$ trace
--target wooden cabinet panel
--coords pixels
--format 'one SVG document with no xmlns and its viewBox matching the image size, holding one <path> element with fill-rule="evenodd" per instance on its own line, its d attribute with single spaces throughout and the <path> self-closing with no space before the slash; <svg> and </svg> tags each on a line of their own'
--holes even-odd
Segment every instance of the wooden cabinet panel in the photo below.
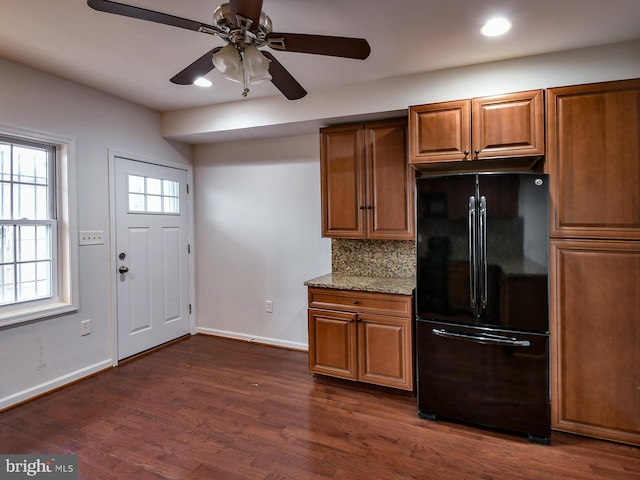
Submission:
<svg viewBox="0 0 640 480">
<path fill-rule="evenodd" d="M 473 153 L 475 159 L 502 157 L 535 156 L 540 156 L 545 154 L 544 119 L 544 101 L 542 89 L 490 97 L 472 99 L 472 133 Z"/>
<path fill-rule="evenodd" d="M 407 129 L 406 118 L 392 121 L 367 124 L 365 132 L 367 136 L 366 167 L 368 184 L 366 189 L 367 205 L 373 208 L 367 208 L 367 239 L 383 239 L 410 240 L 414 238 L 413 222 L 413 190 L 414 170 L 409 166 L 407 158 Z"/>
<path fill-rule="evenodd" d="M 557 240 L 551 244 L 551 281 L 552 395 L 552 425 L 555 429 L 640 445 L 640 242 Z"/>
<path fill-rule="evenodd" d="M 309 368 L 311 372 L 406 390 L 413 390 L 413 342 L 411 305 L 413 296 L 308 287 L 309 307 L 308 313 L 309 331 Z"/>
<path fill-rule="evenodd" d="M 544 94 L 543 89 L 510 94 L 409 107 L 409 163 L 419 170 L 431 171 L 470 168 L 481 170 L 531 168 L 545 152 L 544 115 Z M 482 160 L 482 163 L 465 164 L 466 161 Z"/>
<path fill-rule="evenodd" d="M 412 361 L 412 333 L 410 324 L 406 319 L 383 316 L 360 314 L 358 318 L 358 377 L 360 381 L 410 390 L 413 388 Z"/>
<path fill-rule="evenodd" d="M 356 238 L 409 240 L 414 238 L 413 201 L 413 171 L 408 164 L 406 152 L 407 144 L 407 118 L 393 120 L 324 128 L 320 130 L 321 146 L 321 181 L 323 236 L 338 238 Z"/>
<path fill-rule="evenodd" d="M 325 288 L 319 288 L 309 287 L 308 292 L 308 303 L 310 307 L 317 308 L 334 309 L 355 312 L 373 313 L 389 315 L 411 316 L 411 296 L 394 294 L 389 294 Z"/>
<path fill-rule="evenodd" d="M 640 239 L 640 80 L 625 81 L 557 88 L 548 90 L 548 151 L 546 167 L 551 176 L 551 237 Z"/>
<path fill-rule="evenodd" d="M 309 369 L 314 372 L 355 380 L 357 376 L 356 365 L 356 333 L 355 314 L 342 312 L 309 309 L 308 313 L 309 329 Z"/>
<path fill-rule="evenodd" d="M 323 129 L 321 136 L 321 183 L 323 236 L 361 238 L 365 237 L 364 211 L 365 201 L 364 178 L 364 133 L 361 125 L 350 125 Z"/>
<path fill-rule="evenodd" d="M 410 133 L 409 143 L 410 163 L 416 165 L 424 163 L 436 162 L 459 161 L 469 158 L 471 136 L 470 132 L 471 124 L 471 105 L 470 100 L 462 100 L 410 107 L 409 115 Z"/>
</svg>

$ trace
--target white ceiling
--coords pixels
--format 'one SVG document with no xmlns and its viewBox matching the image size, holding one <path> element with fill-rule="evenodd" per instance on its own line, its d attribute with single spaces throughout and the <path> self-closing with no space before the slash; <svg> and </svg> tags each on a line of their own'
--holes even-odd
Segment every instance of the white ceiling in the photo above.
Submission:
<svg viewBox="0 0 640 480">
<path fill-rule="evenodd" d="M 271 51 L 311 95 L 318 89 L 370 79 L 378 79 L 516 57 L 625 41 L 640 38 L 640 0 L 271 0 L 264 0 L 263 9 L 272 19 L 273 31 L 359 37 L 368 39 L 373 51 L 365 61 Z M 182 29 L 96 11 L 88 7 L 85 0 L 0 0 L 0 55 L 160 111 L 167 111 L 241 100 L 241 85 L 224 80 L 215 69 L 207 76 L 215 85 L 210 88 L 173 85 L 169 79 L 213 47 L 225 44 L 219 38 Z M 213 11 L 218 4 L 216 0 L 119 0 L 125 3 L 211 24 Z M 502 38 L 484 38 L 477 33 L 483 22 L 494 15 L 505 15 L 513 21 L 513 29 Z M 281 95 L 271 83 L 251 86 L 251 98 Z"/>
</svg>

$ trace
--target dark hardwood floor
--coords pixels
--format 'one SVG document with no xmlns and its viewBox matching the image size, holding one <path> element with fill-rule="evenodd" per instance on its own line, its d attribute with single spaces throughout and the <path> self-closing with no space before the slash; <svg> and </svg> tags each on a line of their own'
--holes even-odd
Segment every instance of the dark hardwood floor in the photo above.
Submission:
<svg viewBox="0 0 640 480">
<path fill-rule="evenodd" d="M 113 369 L 0 414 L 0 453 L 73 453 L 79 456 L 80 479 L 223 479 L 349 479 L 504 479 L 621 480 L 640 479 L 640 448 L 554 432 L 551 446 L 532 444 L 522 437 L 445 422 L 431 422 L 417 418 L 415 397 L 314 378 L 307 370 L 307 353 L 199 335 L 138 358 Z"/>
</svg>

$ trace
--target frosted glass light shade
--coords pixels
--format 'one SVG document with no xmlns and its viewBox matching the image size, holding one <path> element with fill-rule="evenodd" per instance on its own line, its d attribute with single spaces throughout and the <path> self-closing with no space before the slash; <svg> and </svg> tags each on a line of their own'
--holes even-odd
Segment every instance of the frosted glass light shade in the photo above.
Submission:
<svg viewBox="0 0 640 480">
<path fill-rule="evenodd" d="M 233 75 L 242 69 L 240 54 L 234 45 L 228 43 L 227 45 L 214 54 L 212 60 L 214 66 L 224 75 Z"/>
<path fill-rule="evenodd" d="M 244 70 L 248 76 L 251 83 L 256 84 L 271 80 L 272 78 L 269 72 L 269 60 L 253 45 L 249 45 L 244 49 L 243 56 L 243 64 Z"/>
</svg>

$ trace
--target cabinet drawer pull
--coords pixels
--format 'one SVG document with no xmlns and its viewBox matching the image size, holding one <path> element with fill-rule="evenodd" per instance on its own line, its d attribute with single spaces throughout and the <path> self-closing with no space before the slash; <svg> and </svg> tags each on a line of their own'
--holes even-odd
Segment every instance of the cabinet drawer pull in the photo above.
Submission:
<svg viewBox="0 0 640 480">
<path fill-rule="evenodd" d="M 358 301 L 357 300 L 353 300 L 353 304 L 356 305 L 358 304 Z"/>
</svg>

